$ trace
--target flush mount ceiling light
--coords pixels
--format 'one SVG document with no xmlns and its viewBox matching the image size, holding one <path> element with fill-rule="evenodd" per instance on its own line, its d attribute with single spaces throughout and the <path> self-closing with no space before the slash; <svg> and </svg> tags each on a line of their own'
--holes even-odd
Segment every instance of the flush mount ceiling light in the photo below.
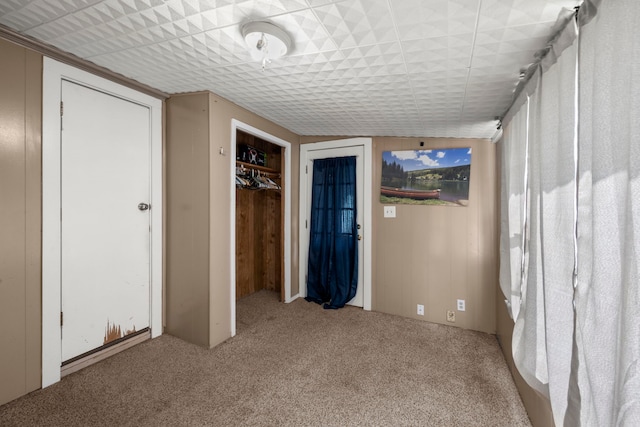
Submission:
<svg viewBox="0 0 640 427">
<path fill-rule="evenodd" d="M 241 29 L 242 35 L 249 49 L 250 54 L 254 60 L 262 62 L 262 68 L 264 72 L 266 64 L 271 62 L 271 60 L 279 58 L 287 54 L 291 48 L 291 38 L 283 29 L 269 22 L 263 21 L 252 21 L 243 25 Z"/>
</svg>

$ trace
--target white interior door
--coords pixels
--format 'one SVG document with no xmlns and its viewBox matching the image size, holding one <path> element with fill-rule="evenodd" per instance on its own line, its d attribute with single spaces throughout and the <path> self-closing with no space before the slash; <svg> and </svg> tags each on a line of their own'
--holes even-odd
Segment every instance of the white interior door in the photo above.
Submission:
<svg viewBox="0 0 640 427">
<path fill-rule="evenodd" d="M 61 138 L 61 273 L 62 358 L 64 362 L 91 351 L 117 339 L 148 328 L 150 321 L 150 215 L 148 205 L 150 198 L 150 108 L 72 82 L 62 81 L 63 112 Z"/>
<path fill-rule="evenodd" d="M 305 178 L 306 182 L 301 182 L 300 186 L 306 188 L 306 215 L 304 216 L 305 224 L 304 230 L 306 243 L 305 250 L 306 255 L 301 260 L 301 267 L 306 273 L 308 266 L 308 254 L 310 217 L 312 196 L 313 161 L 319 159 L 356 156 L 356 192 L 358 232 L 360 237 L 358 241 L 358 280 L 356 296 L 346 304 L 363 307 L 364 299 L 364 288 L 363 283 L 364 273 L 364 252 L 363 241 L 361 237 L 363 235 L 364 197 L 364 147 L 361 145 L 355 146 L 336 148 L 329 148 L 313 150 L 308 151 L 306 157 L 306 169 Z M 306 288 L 306 279 L 301 285 Z"/>
</svg>

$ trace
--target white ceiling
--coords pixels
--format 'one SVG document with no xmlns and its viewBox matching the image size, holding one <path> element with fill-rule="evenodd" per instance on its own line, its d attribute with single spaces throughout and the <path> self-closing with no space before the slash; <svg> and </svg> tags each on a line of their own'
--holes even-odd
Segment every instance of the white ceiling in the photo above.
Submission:
<svg viewBox="0 0 640 427">
<path fill-rule="evenodd" d="M 577 6 L 582 0 L 4 0 L 0 1 L 0 24 L 168 93 L 210 90 L 301 135 L 392 136 L 492 138 L 496 130 L 495 117 L 501 115 L 509 105 L 522 68 L 534 61 L 534 53 L 546 45 L 561 9 Z M 265 71 L 250 56 L 240 32 L 241 25 L 252 20 L 270 20 L 290 33 L 294 45 L 291 54 L 268 65 Z"/>
</svg>

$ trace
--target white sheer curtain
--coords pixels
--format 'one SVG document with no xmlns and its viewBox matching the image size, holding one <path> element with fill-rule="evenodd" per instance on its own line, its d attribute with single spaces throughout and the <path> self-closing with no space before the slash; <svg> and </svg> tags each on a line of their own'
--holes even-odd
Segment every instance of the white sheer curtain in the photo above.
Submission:
<svg viewBox="0 0 640 427">
<path fill-rule="evenodd" d="M 573 309 L 573 278 L 576 259 L 575 233 L 576 217 L 576 199 L 577 141 L 576 80 L 578 47 L 577 42 L 578 31 L 575 20 L 571 19 L 551 51 L 542 62 L 543 74 L 540 96 L 541 102 L 539 131 L 535 142 L 539 149 L 540 214 L 541 258 L 543 275 L 542 280 L 545 305 L 544 313 L 539 313 L 538 320 L 545 323 L 546 359 L 547 363 L 549 395 L 556 425 L 560 426 L 567 408 L 567 393 L 570 376 L 574 316 Z"/>
<path fill-rule="evenodd" d="M 521 287 L 521 303 L 519 312 L 515 319 L 512 344 L 514 361 L 522 377 L 534 388 L 543 394 L 548 395 L 544 321 L 539 322 L 539 317 L 544 317 L 544 296 L 542 283 L 537 282 L 542 280 L 542 265 L 540 257 L 541 244 L 540 239 L 540 162 L 539 147 L 535 144 L 539 141 L 540 125 L 540 109 L 541 73 L 539 68 L 526 86 L 534 91 L 529 97 L 528 143 L 526 156 L 528 165 L 526 169 L 527 173 L 525 180 L 526 207 L 525 212 L 523 268 Z"/>
<path fill-rule="evenodd" d="M 640 76 L 640 0 L 586 0 L 580 10 L 579 48 L 576 43 L 576 25 L 572 20 L 556 41 L 527 86 L 505 127 L 502 168 L 501 288 L 512 305 L 514 319 L 513 354 L 518 370 L 531 386 L 549 396 L 556 425 L 579 426 L 640 426 Z"/>
<path fill-rule="evenodd" d="M 575 258 L 575 205 L 577 160 L 576 147 L 576 80 L 577 58 L 577 26 L 574 19 L 570 16 L 565 18 L 568 23 L 552 45 L 533 79 L 537 89 L 530 99 L 528 159 L 529 163 L 527 225 L 528 240 L 525 263 L 527 267 L 522 289 L 523 297 L 521 309 L 514 328 L 513 341 L 514 360 L 521 374 L 530 385 L 550 398 L 556 424 L 562 425 L 567 405 L 567 393 L 570 374 L 573 334 L 573 278 Z"/>
<path fill-rule="evenodd" d="M 592 21 L 582 27 L 580 39 L 579 112 L 578 264 L 577 285 L 575 295 L 576 337 L 573 364 L 574 380 L 567 424 L 587 426 L 640 426 L 640 150 L 640 2 L 636 0 L 615 1 L 589 2 L 585 11 L 598 11 Z"/>
<path fill-rule="evenodd" d="M 502 143 L 501 199 L 500 269 L 499 276 L 501 288 L 506 299 L 510 314 L 513 319 L 517 318 L 520 306 L 524 247 L 525 196 L 526 182 L 526 162 L 528 114 L 528 95 L 525 90 L 520 96 L 511 111 L 518 111 L 503 120 L 504 128 Z"/>
</svg>

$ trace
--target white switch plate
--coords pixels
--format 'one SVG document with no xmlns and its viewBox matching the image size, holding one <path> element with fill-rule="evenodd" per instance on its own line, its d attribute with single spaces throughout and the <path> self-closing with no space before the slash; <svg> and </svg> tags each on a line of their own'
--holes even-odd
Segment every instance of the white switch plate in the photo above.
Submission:
<svg viewBox="0 0 640 427">
<path fill-rule="evenodd" d="M 465 300 L 461 299 L 458 299 L 457 302 L 457 310 L 463 312 L 465 311 Z"/>
<path fill-rule="evenodd" d="M 384 206 L 384 217 L 387 218 L 395 218 L 396 216 L 396 207 L 394 206 Z"/>
</svg>

